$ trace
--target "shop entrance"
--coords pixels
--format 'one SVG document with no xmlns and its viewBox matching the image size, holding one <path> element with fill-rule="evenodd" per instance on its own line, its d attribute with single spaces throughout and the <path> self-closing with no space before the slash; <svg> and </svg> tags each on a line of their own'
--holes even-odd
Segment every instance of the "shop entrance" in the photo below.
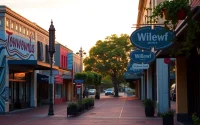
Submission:
<svg viewBox="0 0 200 125">
<path fill-rule="evenodd" d="M 12 73 L 14 74 L 9 74 L 11 75 L 9 81 L 9 110 L 11 111 L 17 109 L 27 108 L 30 107 L 30 82 L 27 82 L 26 76 L 25 73 L 20 73 L 21 77 L 22 76 L 24 77 L 21 79 L 15 79 L 17 78 L 13 76 L 19 75 L 19 73 Z"/>
</svg>

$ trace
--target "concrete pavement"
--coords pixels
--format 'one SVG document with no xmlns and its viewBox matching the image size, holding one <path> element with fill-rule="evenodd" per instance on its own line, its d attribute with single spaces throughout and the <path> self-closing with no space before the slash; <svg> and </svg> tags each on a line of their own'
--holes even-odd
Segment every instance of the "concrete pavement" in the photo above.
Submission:
<svg viewBox="0 0 200 125">
<path fill-rule="evenodd" d="M 127 97 L 126 95 L 122 94 L 122 96 L 117 98 L 116 97 L 108 96 L 102 96 L 101 94 L 101 99 L 99 100 L 95 100 L 95 107 L 75 117 L 68 117 L 67 119 L 66 112 L 67 108 L 66 103 L 65 103 L 54 105 L 54 116 L 48 116 L 48 106 L 39 107 L 39 108 L 30 109 L 18 112 L 14 112 L 4 115 L 0 115 L 0 125 L 68 125 L 66 124 L 73 125 L 162 125 L 162 118 L 156 117 L 149 118 L 145 116 L 144 109 L 142 102 L 133 96 L 129 96 Z M 175 125 L 179 124 L 175 122 Z"/>
</svg>

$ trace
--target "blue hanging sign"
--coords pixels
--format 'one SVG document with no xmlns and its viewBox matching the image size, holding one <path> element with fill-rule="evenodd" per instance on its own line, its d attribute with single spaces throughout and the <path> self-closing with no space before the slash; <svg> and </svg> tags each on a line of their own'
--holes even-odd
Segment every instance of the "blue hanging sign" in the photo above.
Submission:
<svg viewBox="0 0 200 125">
<path fill-rule="evenodd" d="M 129 68 L 128 68 L 127 72 L 131 74 L 141 74 L 143 71 L 143 69 L 135 69 L 131 67 Z"/>
<path fill-rule="evenodd" d="M 130 54 L 130 58 L 133 62 L 137 63 L 141 63 L 148 64 L 151 62 L 153 62 L 155 58 L 155 54 L 153 52 L 149 51 L 142 50 L 144 51 L 140 50 L 134 50 L 136 51 L 132 51 Z"/>
<path fill-rule="evenodd" d="M 124 75 L 125 79 L 140 79 L 140 76 L 135 74 L 131 74 L 127 72 L 125 72 Z"/>
<path fill-rule="evenodd" d="M 154 26 L 154 29 L 151 28 L 151 26 L 147 26 L 138 29 L 131 34 L 130 39 L 133 45 L 141 49 L 152 50 L 150 49 L 154 47 L 155 50 L 158 50 L 166 48 L 172 45 L 173 42 L 175 37 L 174 32 L 163 27 L 158 26 Z"/>
<path fill-rule="evenodd" d="M 83 83 L 84 81 L 85 80 L 79 79 L 74 79 L 74 83 Z"/>
<path fill-rule="evenodd" d="M 139 74 L 143 72 L 143 69 L 139 69 L 133 68 L 132 64 L 133 66 L 133 62 L 132 61 L 128 64 L 127 71 L 128 73 L 133 74 Z"/>
</svg>

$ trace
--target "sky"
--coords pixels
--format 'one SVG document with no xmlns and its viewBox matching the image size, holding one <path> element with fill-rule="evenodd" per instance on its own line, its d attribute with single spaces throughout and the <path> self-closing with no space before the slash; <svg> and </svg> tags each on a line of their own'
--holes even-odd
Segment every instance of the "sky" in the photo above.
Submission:
<svg viewBox="0 0 200 125">
<path fill-rule="evenodd" d="M 93 47 L 98 40 L 104 40 L 108 36 L 115 34 L 119 35 L 125 33 L 130 35 L 135 29 L 130 27 L 137 23 L 138 6 L 139 0 L 0 0 L 0 5 L 5 5 L 22 16 L 33 22 L 37 23 L 38 25 L 48 31 L 50 24 L 52 18 L 56 32 L 56 41 L 66 46 L 70 49 L 74 51 L 74 53 L 78 52 L 81 46 L 84 51 L 88 53 L 91 47 Z"/>
</svg>

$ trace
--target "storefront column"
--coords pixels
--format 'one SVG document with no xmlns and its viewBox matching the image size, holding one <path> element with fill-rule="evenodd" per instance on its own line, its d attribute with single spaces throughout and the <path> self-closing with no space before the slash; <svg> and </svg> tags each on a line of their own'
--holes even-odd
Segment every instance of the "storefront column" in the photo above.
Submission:
<svg viewBox="0 0 200 125">
<path fill-rule="evenodd" d="M 145 84 L 144 81 L 145 83 L 144 77 L 145 76 L 141 76 L 141 100 L 144 100 L 145 98 Z"/>
<path fill-rule="evenodd" d="M 148 70 L 147 68 L 147 97 L 148 99 L 152 99 L 152 67 L 150 66 Z"/>
<path fill-rule="evenodd" d="M 168 64 L 166 64 L 164 63 L 164 59 L 156 59 L 156 63 L 157 79 L 157 109 L 158 113 L 162 113 L 169 109 L 169 73 Z"/>
<path fill-rule="evenodd" d="M 31 94 L 30 103 L 30 107 L 37 107 L 37 73 L 34 69 L 33 73 L 31 73 Z"/>
<path fill-rule="evenodd" d="M 137 87 L 138 93 L 138 98 L 141 99 L 141 80 L 137 80 L 137 85 L 138 89 Z"/>
<path fill-rule="evenodd" d="M 71 90 L 72 86 L 72 83 L 70 82 L 68 82 L 68 85 L 66 91 L 67 89 L 67 101 L 72 101 L 72 88 Z"/>
<path fill-rule="evenodd" d="M 176 70 L 175 68 L 176 74 L 176 109 L 177 117 L 177 121 L 183 121 L 187 120 L 188 109 L 187 106 L 188 108 L 187 97 L 187 73 L 186 66 L 187 68 L 186 62 L 186 58 L 182 56 L 176 58 Z"/>
<path fill-rule="evenodd" d="M 135 96 L 138 97 L 138 85 L 137 81 L 133 83 L 135 83 Z"/>
<path fill-rule="evenodd" d="M 6 93 L 5 104 L 5 112 L 9 112 L 9 75 L 5 75 L 5 89 L 7 89 L 8 93 Z M 5 70 L 5 74 L 9 74 L 9 68 L 6 60 Z"/>
</svg>

